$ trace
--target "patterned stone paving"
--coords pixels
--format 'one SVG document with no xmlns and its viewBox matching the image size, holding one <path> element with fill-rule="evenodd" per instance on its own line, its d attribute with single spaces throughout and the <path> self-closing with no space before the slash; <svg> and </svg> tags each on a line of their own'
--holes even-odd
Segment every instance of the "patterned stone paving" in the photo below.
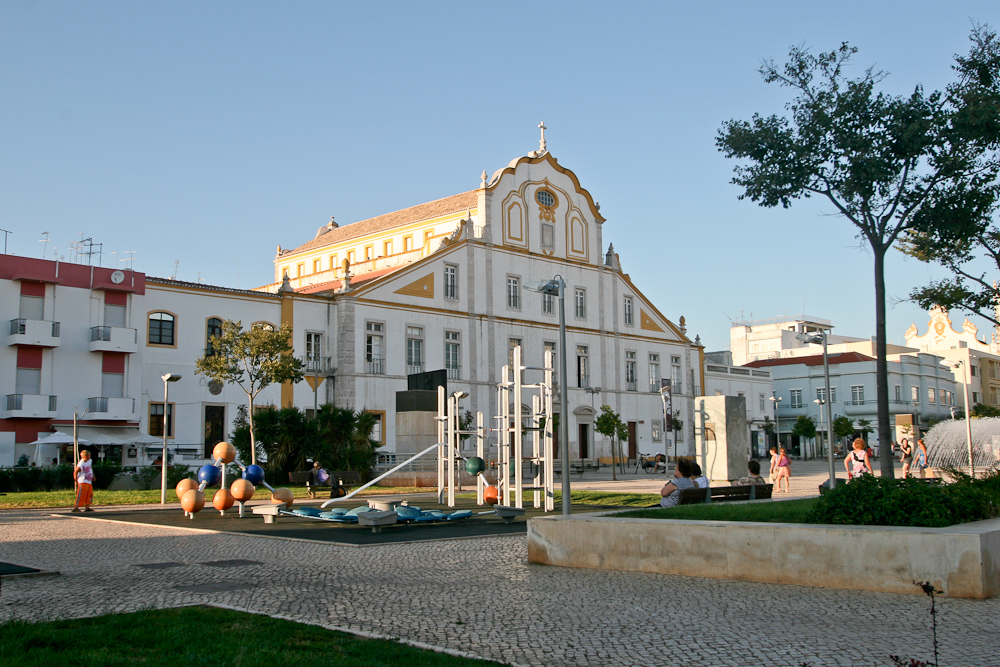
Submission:
<svg viewBox="0 0 1000 667">
<path fill-rule="evenodd" d="M 0 619 L 68 617 L 191 604 L 216 604 L 476 655 L 514 664 L 564 666 L 587 665 L 887 665 L 889 653 L 927 659 L 931 656 L 929 602 L 923 595 L 895 595 L 633 573 L 566 569 L 527 564 L 525 536 L 514 536 L 354 548 L 327 544 L 232 534 L 215 534 L 51 515 L 53 511 L 21 510 L 3 512 L 4 529 L 0 536 L 0 560 L 62 572 L 60 576 L 3 580 Z M 981 601 L 943 598 L 938 605 L 942 665 L 1000 665 L 1000 599 Z M 237 560 L 255 561 L 261 565 L 219 568 L 198 563 Z M 142 564 L 182 563 L 176 567 L 146 568 Z"/>
</svg>

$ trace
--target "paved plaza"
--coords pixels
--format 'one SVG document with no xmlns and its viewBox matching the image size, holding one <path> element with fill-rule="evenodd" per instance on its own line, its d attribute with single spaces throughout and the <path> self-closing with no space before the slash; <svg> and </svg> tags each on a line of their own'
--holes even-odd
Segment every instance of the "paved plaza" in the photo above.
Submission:
<svg viewBox="0 0 1000 667">
<path fill-rule="evenodd" d="M 102 509 L 83 518 L 58 510 L 18 510 L 1 512 L 0 560 L 59 571 L 61 575 L 3 579 L 0 618 L 53 618 L 192 604 L 214 604 L 443 648 L 514 664 L 563 666 L 580 665 L 887 665 L 889 654 L 931 659 L 929 600 L 923 595 L 896 595 L 634 573 L 567 569 L 528 564 L 524 535 L 362 547 L 101 521 Z M 941 665 L 1000 665 L 1000 600 L 939 599 Z M 629 485 L 662 484 L 663 477 L 629 475 L 623 482 L 584 478 L 576 484 L 625 491 Z M 800 464 L 801 494 L 824 477 L 821 463 Z"/>
</svg>

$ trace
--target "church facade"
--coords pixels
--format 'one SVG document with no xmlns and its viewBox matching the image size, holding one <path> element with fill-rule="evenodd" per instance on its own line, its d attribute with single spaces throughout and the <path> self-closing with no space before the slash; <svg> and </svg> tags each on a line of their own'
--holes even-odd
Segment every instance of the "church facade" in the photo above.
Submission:
<svg viewBox="0 0 1000 667">
<path fill-rule="evenodd" d="M 496 413 L 496 383 L 515 346 L 521 344 L 526 366 L 541 366 L 545 349 L 567 355 L 570 445 L 572 458 L 609 457 L 612 447 L 593 431 L 600 405 L 609 404 L 630 427 L 626 454 L 673 451 L 675 439 L 681 454 L 693 448 L 693 398 L 703 388 L 703 348 L 686 337 L 683 317 L 674 324 L 634 285 L 611 247 L 604 253 L 603 218 L 598 205 L 572 172 L 562 166 L 542 145 L 541 150 L 516 159 L 489 177 L 484 173 L 478 189 L 345 226 L 333 222 L 317 231 L 315 238 L 291 250 L 279 250 L 274 260 L 276 283 L 260 289 L 278 293 L 327 297 L 332 303 L 329 331 L 296 331 L 296 347 L 309 350 L 311 367 L 324 369 L 324 398 L 340 406 L 373 411 L 383 417 L 383 438 L 391 451 L 395 434 L 394 394 L 407 388 L 407 375 L 441 369 L 447 372 L 449 390 L 469 393 L 469 410 L 483 412 L 488 421 Z M 558 350 L 558 299 L 525 289 L 525 285 L 559 275 L 566 283 L 567 351 Z M 673 411 L 683 426 L 676 432 L 665 432 L 660 389 L 662 377 L 673 381 Z M 283 402 L 292 401 L 290 388 Z"/>
</svg>

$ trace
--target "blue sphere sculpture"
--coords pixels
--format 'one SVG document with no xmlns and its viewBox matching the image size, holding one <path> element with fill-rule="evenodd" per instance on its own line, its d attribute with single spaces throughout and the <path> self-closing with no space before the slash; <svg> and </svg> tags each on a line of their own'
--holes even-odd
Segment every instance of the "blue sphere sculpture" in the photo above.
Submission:
<svg viewBox="0 0 1000 667">
<path fill-rule="evenodd" d="M 206 464 L 199 469 L 197 476 L 198 481 L 204 483 L 209 487 L 217 485 L 221 478 L 221 470 L 214 465 Z"/>
<path fill-rule="evenodd" d="M 259 485 L 260 483 L 264 481 L 265 475 L 263 468 L 257 465 L 249 465 L 246 469 L 242 477 L 255 486 Z"/>
</svg>

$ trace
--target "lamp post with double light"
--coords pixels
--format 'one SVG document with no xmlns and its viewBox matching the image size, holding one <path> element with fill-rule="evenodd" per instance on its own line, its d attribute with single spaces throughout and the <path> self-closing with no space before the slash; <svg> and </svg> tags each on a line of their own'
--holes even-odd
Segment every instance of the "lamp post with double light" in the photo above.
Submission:
<svg viewBox="0 0 1000 667">
<path fill-rule="evenodd" d="M 180 380 L 182 376 L 179 374 L 168 373 L 161 377 L 164 383 L 164 405 L 162 435 L 161 485 L 161 505 L 166 506 L 167 480 L 167 438 L 170 410 L 169 412 L 168 392 L 169 383 L 176 382 Z"/>
<path fill-rule="evenodd" d="M 828 352 L 827 332 L 821 331 L 815 334 L 801 333 L 796 335 L 796 339 L 805 343 L 822 344 L 823 348 L 824 383 L 825 383 L 824 397 L 826 408 L 827 442 L 832 444 L 833 440 L 832 405 L 830 399 L 831 395 Z M 836 484 L 836 477 L 832 446 L 828 446 L 828 451 L 827 455 L 829 467 L 829 489 L 833 489 Z"/>
<path fill-rule="evenodd" d="M 569 413 L 567 388 L 568 384 L 565 309 L 565 282 L 559 274 L 548 281 L 543 283 L 524 283 L 525 289 L 551 296 L 558 296 L 559 304 L 559 330 L 560 338 L 559 345 L 560 367 L 560 438 L 561 442 L 560 451 L 561 467 L 562 515 L 570 515 L 570 486 L 569 473 L 570 469 L 568 417 Z"/>
</svg>

